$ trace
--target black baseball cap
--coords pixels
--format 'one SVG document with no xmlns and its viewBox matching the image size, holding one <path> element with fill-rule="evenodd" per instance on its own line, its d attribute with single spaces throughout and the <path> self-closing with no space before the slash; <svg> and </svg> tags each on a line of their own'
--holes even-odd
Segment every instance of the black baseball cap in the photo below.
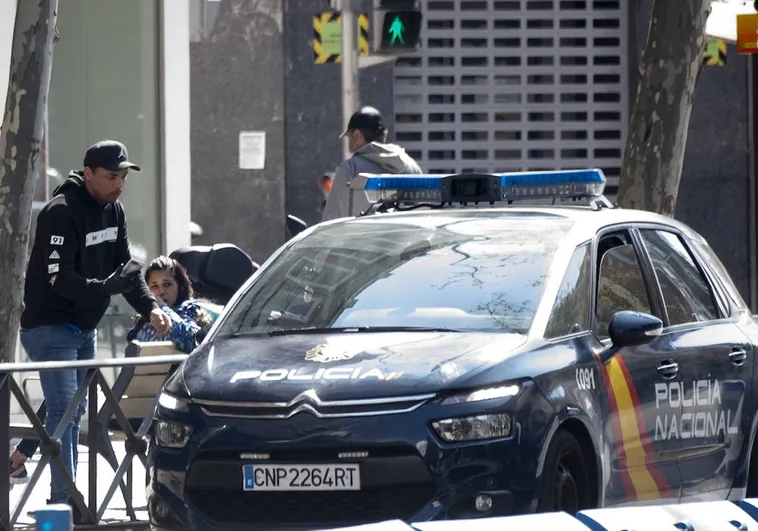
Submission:
<svg viewBox="0 0 758 531">
<path fill-rule="evenodd" d="M 341 134 L 339 138 L 343 138 L 353 130 L 367 130 L 381 133 L 386 130 L 381 113 L 376 108 L 369 106 L 365 106 L 352 115 L 348 123 L 347 129 Z"/>
<path fill-rule="evenodd" d="M 83 163 L 83 167 L 96 168 L 101 167 L 111 171 L 117 171 L 127 169 L 132 169 L 136 171 L 141 171 L 141 168 L 128 160 L 128 152 L 124 144 L 117 141 L 109 140 L 103 140 L 92 145 L 86 152 Z"/>
</svg>

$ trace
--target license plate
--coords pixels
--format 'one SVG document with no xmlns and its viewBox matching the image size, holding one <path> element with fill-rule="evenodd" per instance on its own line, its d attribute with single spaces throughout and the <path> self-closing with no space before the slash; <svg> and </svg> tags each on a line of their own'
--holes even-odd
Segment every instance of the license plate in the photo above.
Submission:
<svg viewBox="0 0 758 531">
<path fill-rule="evenodd" d="M 302 464 L 292 465 L 257 464 L 253 465 L 243 465 L 243 491 L 323 491 L 360 490 L 360 469 L 358 464 L 349 464 L 333 465 L 329 464 L 311 465 Z"/>
</svg>

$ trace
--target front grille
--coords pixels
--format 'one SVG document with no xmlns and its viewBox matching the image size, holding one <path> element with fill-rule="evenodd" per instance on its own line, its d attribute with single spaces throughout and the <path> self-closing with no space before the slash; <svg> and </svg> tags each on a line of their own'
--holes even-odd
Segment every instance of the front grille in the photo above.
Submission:
<svg viewBox="0 0 758 531">
<path fill-rule="evenodd" d="M 188 498 L 202 513 L 215 522 L 225 524 L 241 523 L 290 524 L 306 523 L 321 524 L 339 523 L 349 525 L 394 519 L 407 520 L 430 501 L 435 491 L 433 484 L 426 483 L 399 485 L 389 485 L 356 491 L 314 492 L 247 492 L 240 490 L 220 489 L 208 490 L 194 489 L 188 491 Z"/>
<path fill-rule="evenodd" d="M 365 445 L 357 445 L 321 448 L 298 448 L 294 449 L 276 448 L 267 448 L 256 452 L 268 454 L 268 458 L 259 462 L 264 463 L 327 463 L 340 461 L 339 453 L 365 452 L 372 460 L 396 458 L 392 462 L 396 462 L 401 458 L 410 458 L 414 466 L 421 462 L 418 451 L 414 446 L 398 443 L 379 446 Z M 193 481 L 197 474 L 201 476 L 207 473 L 213 473 L 222 462 L 224 466 L 231 464 L 236 472 L 238 467 L 245 459 L 240 456 L 247 453 L 257 453 L 248 449 L 214 449 L 210 450 L 202 449 L 196 456 L 190 475 Z M 202 466 L 202 470 L 195 470 Z"/>
<path fill-rule="evenodd" d="M 213 417 L 242 418 L 257 419 L 286 419 L 303 412 L 311 414 L 319 418 L 332 418 L 382 415 L 404 413 L 408 413 L 417 409 L 436 395 L 432 394 L 381 398 L 326 401 L 319 398 L 314 390 L 308 390 L 298 395 L 288 402 L 226 402 L 194 399 L 193 403 L 199 406 L 206 415 Z"/>
</svg>

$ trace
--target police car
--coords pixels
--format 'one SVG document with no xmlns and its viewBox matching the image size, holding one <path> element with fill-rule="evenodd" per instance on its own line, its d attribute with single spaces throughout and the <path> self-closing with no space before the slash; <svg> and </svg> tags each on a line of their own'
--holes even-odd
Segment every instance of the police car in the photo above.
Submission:
<svg viewBox="0 0 758 531">
<path fill-rule="evenodd" d="M 720 261 L 703 238 L 678 221 L 647 212 L 615 208 L 603 195 L 605 179 L 600 170 L 551 172 L 407 176 L 363 175 L 350 185 L 372 202 L 366 214 L 310 227 L 279 249 L 237 293 L 205 340 L 169 379 L 160 396 L 148 455 L 148 505 L 153 529 L 321 529 L 396 518 L 413 522 L 653 503 L 732 499 L 756 494 L 758 475 L 750 460 L 756 434 L 755 355 L 758 327 Z M 547 200 L 547 205 L 527 206 L 526 199 Z"/>
</svg>

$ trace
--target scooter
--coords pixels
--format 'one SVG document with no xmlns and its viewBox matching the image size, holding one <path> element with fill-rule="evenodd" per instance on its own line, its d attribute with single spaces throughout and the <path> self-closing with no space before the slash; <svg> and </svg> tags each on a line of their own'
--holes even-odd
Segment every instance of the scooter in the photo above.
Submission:
<svg viewBox="0 0 758 531">
<path fill-rule="evenodd" d="M 224 307 L 232 297 L 239 289 L 260 267 L 247 253 L 237 246 L 231 243 L 220 243 L 210 246 L 202 246 L 198 245 L 177 249 L 171 253 L 170 257 L 175 259 L 186 269 L 196 295 Z M 292 215 L 287 215 L 286 225 L 288 240 L 307 229 L 308 225 L 301 219 Z M 190 226 L 190 231 L 193 239 L 203 234 L 202 227 L 193 222 Z"/>
</svg>

